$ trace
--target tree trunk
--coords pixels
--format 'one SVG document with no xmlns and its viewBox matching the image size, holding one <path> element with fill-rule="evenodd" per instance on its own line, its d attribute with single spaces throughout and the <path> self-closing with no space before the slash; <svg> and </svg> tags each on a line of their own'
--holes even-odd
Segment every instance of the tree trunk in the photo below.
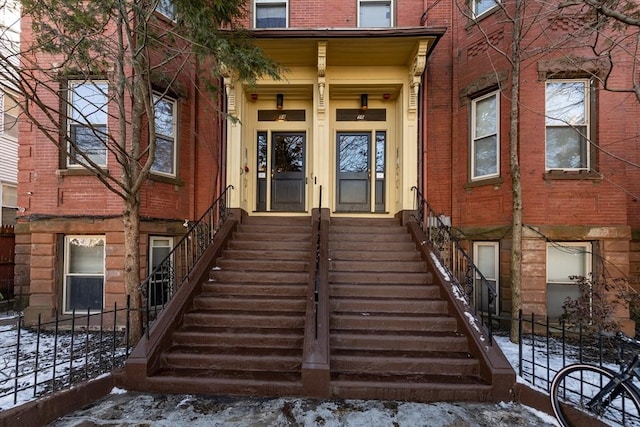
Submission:
<svg viewBox="0 0 640 427">
<path fill-rule="evenodd" d="M 139 286 L 141 281 L 140 276 L 140 231 L 139 201 L 137 196 L 125 199 L 124 204 L 123 220 L 124 234 L 124 251 L 125 255 L 124 264 L 124 280 L 126 293 L 130 298 L 131 309 L 130 328 L 130 341 L 133 346 L 138 342 L 142 334 L 141 297 Z"/>
<path fill-rule="evenodd" d="M 511 90 L 510 103 L 510 138 L 509 153 L 512 188 L 512 236 L 511 259 L 511 288 L 512 318 L 510 336 L 512 342 L 517 342 L 519 338 L 518 330 L 519 324 L 517 320 L 521 306 L 521 292 L 522 234 L 522 214 L 523 208 L 521 182 L 519 163 L 519 86 L 521 59 L 520 51 L 521 25 L 521 14 L 522 0 L 516 0 L 513 27 Z"/>
</svg>

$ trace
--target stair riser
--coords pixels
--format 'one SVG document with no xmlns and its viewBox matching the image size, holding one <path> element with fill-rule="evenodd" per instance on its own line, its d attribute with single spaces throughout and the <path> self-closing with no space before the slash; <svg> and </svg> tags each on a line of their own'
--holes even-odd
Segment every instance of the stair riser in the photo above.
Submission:
<svg viewBox="0 0 640 427">
<path fill-rule="evenodd" d="M 308 281 L 308 273 L 286 272 L 253 272 L 233 271 L 215 270 L 210 273 L 210 278 L 219 283 L 263 283 L 292 284 L 298 284 L 305 285 Z"/>
<path fill-rule="evenodd" d="M 308 261 L 304 260 L 296 261 L 292 261 L 267 259 L 264 257 L 260 257 L 260 260 L 242 260 L 220 259 L 215 263 L 222 271 L 249 271 L 272 272 L 303 272 L 308 271 Z"/>
<path fill-rule="evenodd" d="M 283 312 L 296 312 L 303 316 L 306 308 L 306 301 L 299 298 L 295 299 L 267 299 L 269 298 L 260 299 L 207 297 L 200 297 L 194 298 L 194 308 L 198 310 L 218 311 L 220 310 L 244 312 L 248 313 L 258 311 Z"/>
<path fill-rule="evenodd" d="M 371 260 L 356 261 L 352 260 L 348 261 L 342 261 L 332 260 L 330 263 L 330 269 L 335 272 L 379 272 L 383 273 L 396 272 L 400 274 L 414 272 L 426 272 L 426 265 L 422 262 L 383 261 L 369 261 Z"/>
<path fill-rule="evenodd" d="M 233 259 L 243 260 L 254 259 L 285 260 L 309 261 L 309 252 L 304 250 L 290 250 L 225 250 L 223 253 L 223 258 L 228 260 Z"/>
<path fill-rule="evenodd" d="M 441 300 L 425 301 L 380 300 L 365 300 L 341 299 L 332 302 L 332 310 L 339 312 L 360 312 L 364 310 L 370 313 L 407 314 L 421 315 L 422 314 L 439 314 L 448 315 L 448 307 L 446 302 Z"/>
<path fill-rule="evenodd" d="M 440 298 L 440 290 L 437 286 L 431 285 L 390 285 L 386 284 L 382 285 L 335 284 L 332 284 L 330 288 L 330 298 L 339 298 L 360 297 L 365 296 L 369 298 L 422 298 L 435 299 Z"/>
<path fill-rule="evenodd" d="M 419 374 L 434 375 L 457 376 L 475 376 L 479 374 L 479 368 L 477 360 L 436 359 L 424 358 L 372 358 L 356 357 L 352 358 L 346 357 L 331 357 L 331 367 L 333 371 L 345 373 L 358 373 L 404 375 Z"/>
<path fill-rule="evenodd" d="M 280 250 L 303 251 L 308 254 L 310 247 L 310 242 L 306 241 L 291 242 L 277 241 L 245 241 L 233 240 L 228 243 L 228 248 L 234 250 L 258 250 L 262 251 L 275 250 Z"/>
<path fill-rule="evenodd" d="M 243 371 L 299 372 L 301 368 L 301 361 L 302 355 L 294 360 L 287 358 L 280 359 L 276 356 L 272 356 L 263 358 L 243 356 L 238 354 L 227 357 L 221 357 L 214 354 L 210 355 L 195 355 L 194 354 L 166 354 L 165 359 L 168 368 L 173 369 L 204 369 L 227 370 L 237 370 L 239 367 Z"/>
<path fill-rule="evenodd" d="M 358 317 L 354 315 L 332 315 L 330 322 L 330 328 L 335 329 L 357 331 L 394 331 L 415 332 L 419 331 L 434 332 L 457 332 L 457 323 L 454 318 L 450 317 L 422 318 L 410 318 L 383 316 L 362 316 Z"/>
<path fill-rule="evenodd" d="M 330 253 L 330 258 L 335 261 L 379 261 L 383 262 L 402 261 L 421 261 L 420 255 L 414 251 L 368 251 L 346 250 L 332 250 Z"/>
<path fill-rule="evenodd" d="M 374 383 L 369 382 L 352 384 L 348 382 L 332 383 L 332 395 L 354 399 L 378 400 L 387 401 L 440 402 L 458 402 L 465 401 L 478 402 L 493 401 L 490 387 L 466 384 L 462 385 L 437 384 L 418 384 L 408 383 L 404 384 Z"/>
<path fill-rule="evenodd" d="M 371 335 L 355 336 L 344 335 L 334 331 L 331 335 L 331 341 L 330 345 L 332 350 L 348 350 L 391 351 L 431 351 L 454 352 L 464 353 L 468 352 L 468 346 L 466 338 L 462 338 L 448 337 L 444 339 L 437 337 L 420 336 L 406 337 Z"/>
<path fill-rule="evenodd" d="M 289 234 L 287 233 L 283 234 L 279 233 L 275 234 L 253 233 L 245 233 L 235 232 L 233 238 L 236 241 L 250 241 L 254 242 L 263 241 L 270 241 L 275 240 L 283 242 L 310 242 L 311 238 L 311 234 L 304 233 L 298 234 Z"/>
<path fill-rule="evenodd" d="M 343 242 L 360 242 L 364 243 L 369 242 L 410 242 L 410 236 L 405 233 L 394 233 L 372 234 L 364 233 L 344 234 L 330 233 L 329 237 L 330 241 Z"/>
<path fill-rule="evenodd" d="M 203 295 L 225 295 L 229 296 L 233 295 L 242 296 L 285 296 L 306 298 L 306 284 L 296 284 L 292 285 L 282 284 L 263 284 L 241 283 L 225 283 L 209 282 L 203 285 Z"/>
<path fill-rule="evenodd" d="M 403 242 L 365 242 L 361 241 L 331 240 L 329 246 L 330 251 L 341 250 L 345 250 L 365 252 L 377 251 L 381 251 L 385 253 L 397 251 L 415 251 L 415 244 L 409 241 Z"/>
<path fill-rule="evenodd" d="M 232 335 L 208 334 L 204 333 L 198 334 L 190 334 L 178 332 L 173 335 L 173 343 L 176 345 L 196 347 L 207 347 L 236 348 L 240 351 L 245 348 L 301 349 L 303 342 L 303 335 L 292 335 L 288 336 L 260 334 L 238 334 Z"/>
<path fill-rule="evenodd" d="M 396 272 L 392 273 L 384 272 L 367 272 L 363 273 L 355 272 L 329 272 L 329 279 L 330 283 L 361 284 L 387 284 L 391 285 L 398 284 L 427 284 L 431 283 L 431 275 L 428 273 L 407 273 L 399 274 Z"/>
<path fill-rule="evenodd" d="M 332 224 L 330 228 L 330 233 L 338 235 L 349 234 L 361 234 L 376 235 L 387 234 L 408 235 L 406 229 L 395 224 L 392 226 L 385 225 L 371 226 L 361 226 L 339 225 Z"/>
<path fill-rule="evenodd" d="M 291 225 L 285 224 L 286 225 L 271 224 L 240 224 L 237 233 L 246 233 L 255 234 L 259 233 L 264 234 L 278 235 L 295 234 L 306 234 L 311 235 L 311 224 L 303 225 Z"/>
<path fill-rule="evenodd" d="M 208 327 L 214 325 L 218 327 L 251 328 L 258 330 L 261 328 L 278 328 L 297 329 L 301 330 L 304 326 L 304 318 L 290 316 L 258 316 L 216 315 L 197 313 L 187 313 L 184 317 L 184 327 L 198 327 L 196 326 Z"/>
</svg>

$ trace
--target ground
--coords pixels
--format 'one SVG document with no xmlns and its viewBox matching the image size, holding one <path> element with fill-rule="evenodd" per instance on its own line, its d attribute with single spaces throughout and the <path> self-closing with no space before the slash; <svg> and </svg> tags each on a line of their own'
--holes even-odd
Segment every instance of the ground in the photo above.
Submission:
<svg viewBox="0 0 640 427">
<path fill-rule="evenodd" d="M 263 399 L 257 398 L 209 397 L 186 395 L 161 395 L 133 393 L 115 389 L 111 394 L 87 408 L 68 415 L 52 423 L 49 427 L 81 427 L 104 426 L 134 427 L 173 427 L 186 426 L 195 427 L 214 426 L 237 427 L 297 426 L 354 427 L 416 427 L 420 426 L 437 427 L 532 427 L 557 426 L 555 420 L 545 414 L 517 403 L 442 403 L 426 404 L 407 402 L 350 400 L 346 401 L 326 401 L 296 398 Z"/>
</svg>

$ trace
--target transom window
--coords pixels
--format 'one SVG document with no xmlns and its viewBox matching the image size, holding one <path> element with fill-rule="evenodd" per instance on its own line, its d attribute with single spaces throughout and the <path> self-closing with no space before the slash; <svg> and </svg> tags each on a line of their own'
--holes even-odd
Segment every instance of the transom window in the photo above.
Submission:
<svg viewBox="0 0 640 427">
<path fill-rule="evenodd" d="M 470 0 L 470 6 L 474 17 L 478 17 L 491 10 L 499 4 L 501 0 Z"/>
<path fill-rule="evenodd" d="M 358 0 L 358 27 L 369 28 L 391 27 L 393 24 L 393 13 L 392 0 Z"/>
<path fill-rule="evenodd" d="M 288 0 L 255 0 L 254 9 L 255 28 L 284 28 L 288 27 Z"/>
<path fill-rule="evenodd" d="M 562 315 L 563 311 L 562 307 L 567 297 L 574 299 L 580 298 L 580 292 L 575 280 L 569 278 L 573 276 L 580 276 L 585 277 L 592 272 L 591 262 L 592 244 L 587 242 L 556 242 L 547 244 L 547 314 L 549 318 L 555 319 Z"/>
<path fill-rule="evenodd" d="M 65 236 L 64 269 L 64 312 L 68 313 L 74 310 L 83 311 L 100 311 L 104 305 L 104 282 L 105 260 L 105 236 L 90 236 Z"/>
<path fill-rule="evenodd" d="M 589 142 L 589 116 L 588 112 L 589 98 L 589 80 L 553 80 L 546 83 L 546 101 L 545 106 L 546 120 L 546 170 L 558 169 L 565 170 L 588 170 L 591 166 L 591 160 Z"/>
<path fill-rule="evenodd" d="M 98 165 L 107 165 L 107 96 L 108 86 L 106 82 L 100 81 L 70 81 L 68 94 L 68 124 L 69 152 L 76 158 L 68 157 L 68 166 L 80 166 L 86 163 L 83 155 Z"/>
<path fill-rule="evenodd" d="M 495 92 L 473 100 L 471 104 L 471 123 L 471 180 L 476 180 L 499 176 L 499 169 L 500 154 L 499 145 L 499 97 L 497 92 Z"/>
<path fill-rule="evenodd" d="M 175 100 L 165 97 L 160 97 L 154 94 L 155 118 L 154 122 L 156 137 L 155 158 L 151 170 L 156 173 L 172 176 L 176 175 L 176 110 L 176 104 Z"/>
</svg>

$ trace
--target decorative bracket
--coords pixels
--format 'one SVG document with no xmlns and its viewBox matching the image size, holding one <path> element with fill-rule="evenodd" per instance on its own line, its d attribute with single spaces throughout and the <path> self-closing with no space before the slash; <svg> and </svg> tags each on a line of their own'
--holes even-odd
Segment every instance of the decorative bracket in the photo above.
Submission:
<svg viewBox="0 0 640 427">
<path fill-rule="evenodd" d="M 225 92 L 227 100 L 227 111 L 230 116 L 235 116 L 236 110 L 236 93 L 234 81 L 231 73 L 230 69 L 223 64 L 220 64 L 220 70 L 221 74 L 224 79 Z"/>
<path fill-rule="evenodd" d="M 409 112 L 416 112 L 418 104 L 418 95 L 420 87 L 421 77 L 426 67 L 426 58 L 429 44 L 427 40 L 419 40 L 416 51 L 413 57 L 410 68 L 410 74 L 409 79 L 410 83 L 409 98 Z"/>
<path fill-rule="evenodd" d="M 323 114 L 325 111 L 325 85 L 326 63 L 327 41 L 318 41 L 318 57 L 317 61 L 318 73 L 318 113 Z"/>
</svg>

